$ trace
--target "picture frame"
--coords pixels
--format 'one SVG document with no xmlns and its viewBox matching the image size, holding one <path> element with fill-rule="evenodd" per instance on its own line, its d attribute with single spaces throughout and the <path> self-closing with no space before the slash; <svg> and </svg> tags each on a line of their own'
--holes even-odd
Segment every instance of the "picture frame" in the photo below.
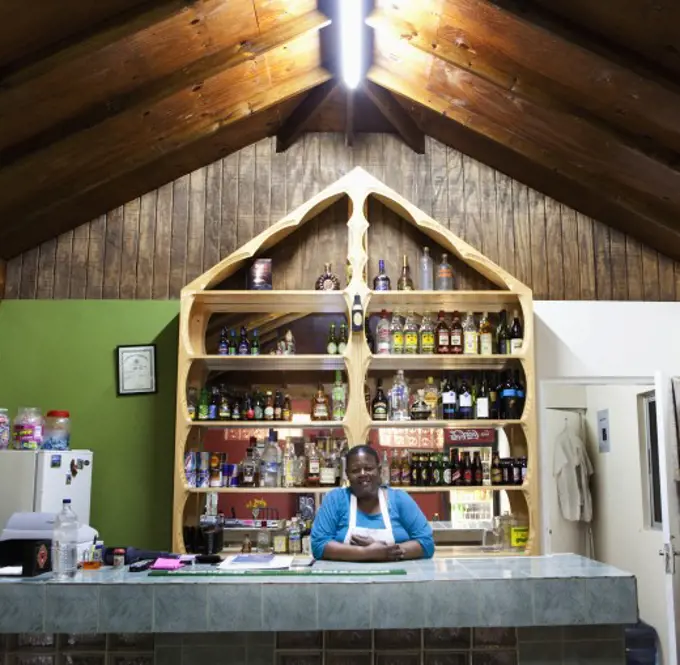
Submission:
<svg viewBox="0 0 680 665">
<path fill-rule="evenodd" d="M 151 343 L 146 345 L 120 345 L 116 347 L 116 372 L 117 396 L 128 396 L 146 394 L 155 394 L 158 390 L 156 356 L 156 345 Z"/>
</svg>

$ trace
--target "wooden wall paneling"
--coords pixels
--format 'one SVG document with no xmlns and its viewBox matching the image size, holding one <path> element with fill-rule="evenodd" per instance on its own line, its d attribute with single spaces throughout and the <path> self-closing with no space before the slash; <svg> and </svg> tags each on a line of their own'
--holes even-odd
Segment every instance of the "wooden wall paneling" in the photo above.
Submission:
<svg viewBox="0 0 680 665">
<path fill-rule="evenodd" d="M 463 159 L 464 199 L 465 221 L 463 239 L 475 248 L 481 251 L 482 245 L 482 233 L 480 217 L 479 168 L 479 163 L 464 154 Z"/>
<path fill-rule="evenodd" d="M 579 299 L 581 296 L 580 283 L 580 269 L 578 225 L 576 211 L 561 204 L 560 209 L 562 244 L 563 281 L 564 289 L 564 298 L 568 300 L 573 299 Z"/>
<path fill-rule="evenodd" d="M 157 189 L 141 196 L 140 208 L 138 254 L 137 259 L 137 268 L 135 298 L 140 299 L 151 299 L 153 295 L 153 279 L 155 248 L 155 231 L 157 208 Z M 92 237 L 91 239 L 91 250 L 92 248 Z"/>
<path fill-rule="evenodd" d="M 140 197 L 124 205 L 123 237 L 121 257 L 120 299 L 134 299 L 136 294 L 139 237 L 139 229 L 141 202 Z"/>
<path fill-rule="evenodd" d="M 463 238 L 465 226 L 465 187 L 464 182 L 463 159 L 462 153 L 447 147 L 447 168 L 448 190 L 448 228 L 456 235 Z"/>
<path fill-rule="evenodd" d="M 238 174 L 238 187 L 237 228 L 237 249 L 254 237 L 255 222 L 254 218 L 255 202 L 255 191 L 254 187 L 255 175 L 255 145 L 251 145 L 240 151 Z"/>
<path fill-rule="evenodd" d="M 278 220 L 272 218 L 271 213 L 271 158 L 273 150 L 272 143 L 272 139 L 266 138 L 255 144 L 255 163 L 254 186 L 254 215 L 255 223 L 254 234 L 256 235 L 265 230 L 273 223 Z"/>
<path fill-rule="evenodd" d="M 205 224 L 206 192 L 206 179 L 207 167 L 194 170 L 190 175 L 188 234 L 187 235 L 187 252 L 185 284 L 193 280 L 204 272 L 203 263 Z"/>
<path fill-rule="evenodd" d="M 23 299 L 36 299 L 38 270 L 39 246 L 26 251 L 23 258 L 21 277 L 20 297 Z"/>
<path fill-rule="evenodd" d="M 411 149 L 400 141 L 398 144 L 401 155 L 399 163 L 402 171 L 402 185 L 403 191 L 398 192 L 408 200 L 414 202 L 417 194 L 415 183 L 416 182 L 415 173 L 415 155 Z"/>
<path fill-rule="evenodd" d="M 384 183 L 403 196 L 404 183 L 403 170 L 404 169 L 400 168 L 402 151 L 401 143 L 397 137 L 393 135 L 385 135 L 383 138 L 383 153 L 386 166 L 384 176 Z"/>
<path fill-rule="evenodd" d="M 87 265 L 88 261 L 90 222 L 75 228 L 73 234 L 70 282 L 70 293 L 69 297 L 73 299 L 83 299 L 87 297 Z M 134 288 L 135 274 L 133 273 L 130 282 Z M 134 203 L 125 205 L 125 209 L 132 205 L 134 208 Z M 131 270 L 135 270 L 134 262 Z"/>
<path fill-rule="evenodd" d="M 5 293 L 4 295 L 6 299 L 16 299 L 20 298 L 21 279 L 23 258 L 23 254 L 20 254 L 7 261 L 5 280 Z"/>
<path fill-rule="evenodd" d="M 167 299 L 169 295 L 170 257 L 172 237 L 172 218 L 174 187 L 174 183 L 171 182 L 159 188 L 156 207 L 156 221 L 153 268 L 153 299 Z"/>
<path fill-rule="evenodd" d="M 319 231 L 319 241 L 321 247 L 330 246 L 334 248 L 335 254 L 345 258 L 345 264 L 341 261 L 338 265 L 338 275 L 342 285 L 346 285 L 346 271 L 345 267 L 348 244 L 348 231 L 347 224 L 349 217 L 349 199 L 345 198 L 334 204 L 329 210 L 329 222 L 321 227 Z M 338 133 L 334 135 L 325 150 L 322 140 L 320 153 L 319 172 L 324 186 L 330 185 L 340 177 L 351 170 L 349 166 L 349 152 L 344 143 L 342 135 Z"/>
<path fill-rule="evenodd" d="M 73 231 L 69 231 L 57 237 L 57 246 L 55 271 L 54 294 L 54 299 L 66 299 L 70 297 L 70 280 L 72 256 L 73 244 Z"/>
<path fill-rule="evenodd" d="M 39 299 L 49 299 L 53 298 L 54 288 L 54 277 L 56 262 L 56 252 L 57 242 L 56 238 L 42 243 L 39 248 L 38 273 L 37 290 L 36 297 Z"/>
<path fill-rule="evenodd" d="M 673 260 L 661 254 L 658 254 L 659 286 L 659 296 L 661 301 L 672 301 L 676 299 L 675 290 L 675 285 L 674 264 Z"/>
<path fill-rule="evenodd" d="M 222 198 L 223 160 L 217 160 L 206 167 L 205 219 L 203 245 L 203 271 L 206 271 L 220 261 L 220 239 L 222 204 Z"/>
<path fill-rule="evenodd" d="M 521 282 L 530 285 L 534 288 L 532 277 L 532 265 L 529 208 L 529 188 L 514 180 L 512 184 L 513 192 L 515 243 L 515 271 L 514 276 Z M 535 292 L 533 297 L 538 298 Z"/>
<path fill-rule="evenodd" d="M 220 238 L 220 260 L 227 256 L 238 248 L 237 239 L 238 217 L 239 183 L 238 178 L 240 155 L 240 151 L 228 156 L 222 160 L 223 165 L 222 192 L 222 208 Z"/>
<path fill-rule="evenodd" d="M 345 260 L 339 261 L 334 257 L 333 247 L 323 247 L 319 241 L 319 230 L 322 225 L 329 223 L 328 211 L 310 220 L 297 232 L 300 236 L 302 260 L 299 284 L 295 288 L 308 288 L 313 289 L 315 280 L 322 273 L 324 262 L 331 262 L 333 272 L 344 283 L 344 274 Z M 303 158 L 302 191 L 303 201 L 307 201 L 319 192 L 318 184 L 320 167 L 320 150 L 319 135 L 315 133 L 308 133 L 303 138 Z M 347 251 L 346 247 L 341 257 L 346 258 Z"/>
<path fill-rule="evenodd" d="M 482 246 L 484 255 L 496 263 L 499 263 L 499 247 L 498 220 L 496 212 L 496 203 L 497 189 L 495 179 L 496 171 L 484 164 L 480 163 L 479 168 L 480 220 L 480 224 L 482 231 Z"/>
<path fill-rule="evenodd" d="M 105 244 L 104 273 L 102 296 L 105 299 L 118 299 L 120 295 L 121 263 L 124 216 L 124 207 L 119 207 L 107 213 Z"/>
<path fill-rule="evenodd" d="M 643 299 L 646 301 L 658 301 L 660 297 L 658 255 L 656 251 L 644 245 L 642 247 L 642 264 L 643 286 Z"/>
<path fill-rule="evenodd" d="M 535 299 L 543 299 L 549 296 L 548 283 L 546 235 L 546 225 L 545 196 L 533 189 L 528 189 L 530 247 L 533 295 Z"/>
<path fill-rule="evenodd" d="M 288 213 L 301 205 L 305 200 L 303 195 L 302 182 L 303 174 L 304 140 L 294 143 L 286 152 L 286 207 Z M 284 273 L 288 277 L 279 288 L 296 288 L 294 284 L 301 283 L 303 268 L 301 260 L 301 251 L 304 244 L 300 234 L 296 233 L 292 236 L 295 240 L 293 253 L 286 258 L 287 266 Z"/>
<path fill-rule="evenodd" d="M 593 242 L 595 262 L 595 270 L 597 299 L 604 300 L 612 300 L 612 283 L 611 252 L 609 228 L 593 219 Z"/>
<path fill-rule="evenodd" d="M 426 143 L 426 149 L 431 156 L 429 177 L 431 182 L 432 192 L 432 217 L 441 224 L 448 228 L 448 189 L 447 166 L 447 151 L 444 145 L 435 140 L 428 140 Z"/>
<path fill-rule="evenodd" d="M 86 274 L 87 287 L 85 297 L 89 299 L 101 299 L 103 290 L 106 226 L 107 215 L 102 215 L 94 219 L 90 224 L 90 230 Z M 141 254 L 137 259 L 137 267 L 139 265 L 140 260 L 146 260 Z M 139 274 L 137 274 L 136 286 L 138 289 L 139 281 Z M 152 220 L 151 225 L 152 231 L 155 225 L 155 220 Z M 137 290 L 135 294 L 136 298 L 142 297 Z M 153 251 L 148 259 L 153 261 Z M 149 194 L 155 198 L 155 191 Z M 139 266 L 136 272 L 139 273 Z"/>
<path fill-rule="evenodd" d="M 588 217 L 581 214 L 577 213 L 577 221 L 579 244 L 580 288 L 580 297 L 584 300 L 593 300 L 597 299 L 595 272 L 595 264 L 593 242 L 593 221 Z"/>
<path fill-rule="evenodd" d="M 496 191 L 496 223 L 498 227 L 499 255 L 499 265 L 511 274 L 515 275 L 515 239 L 513 219 L 514 213 L 512 191 L 512 179 L 497 171 L 495 175 Z"/>
<path fill-rule="evenodd" d="M 414 177 L 415 197 L 413 201 L 418 207 L 431 217 L 433 216 L 434 202 L 434 190 L 432 180 L 432 152 L 428 149 L 424 153 L 420 154 L 413 151 L 409 148 L 412 153 L 412 158 L 414 166 Z M 433 142 L 428 137 L 428 143 Z"/>
<path fill-rule="evenodd" d="M 627 300 L 640 301 L 644 299 L 643 286 L 642 259 L 642 248 L 640 242 L 630 236 L 626 236 L 626 257 L 627 285 L 628 289 Z"/>
<path fill-rule="evenodd" d="M 170 298 L 177 298 L 186 283 L 186 268 L 188 233 L 190 174 L 186 175 L 174 181 L 173 188 L 172 223 L 170 253 L 169 294 Z"/>
<path fill-rule="evenodd" d="M 626 252 L 625 235 L 614 228 L 609 229 L 610 239 L 611 280 L 612 286 L 612 300 L 626 300 L 628 296 L 628 281 L 626 265 Z"/>
<path fill-rule="evenodd" d="M 548 292 L 550 299 L 564 299 L 564 270 L 563 263 L 564 251 L 562 239 L 561 205 L 551 197 L 545 197 L 546 258 L 548 277 Z"/>
</svg>

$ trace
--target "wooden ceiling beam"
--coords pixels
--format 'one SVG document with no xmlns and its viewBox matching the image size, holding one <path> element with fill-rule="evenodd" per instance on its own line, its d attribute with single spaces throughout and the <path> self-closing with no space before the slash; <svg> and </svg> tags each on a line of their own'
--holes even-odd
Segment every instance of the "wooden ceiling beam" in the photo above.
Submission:
<svg viewBox="0 0 680 665">
<path fill-rule="evenodd" d="M 545 28 L 534 24 L 488 0 L 448 0 L 442 3 L 438 21 L 426 18 L 404 22 L 397 15 L 382 11 L 374 12 L 368 23 L 378 31 L 387 31 L 426 53 L 434 55 L 457 67 L 476 74 L 512 93 L 547 107 L 561 103 L 573 110 L 582 109 L 627 133 L 639 137 L 650 137 L 660 144 L 680 152 L 680 91 L 665 87 Z"/>
<path fill-rule="evenodd" d="M 425 154 L 425 136 L 411 116 L 406 112 L 389 91 L 367 80 L 363 84 L 363 91 L 392 125 L 405 144 L 418 154 Z"/>
<path fill-rule="evenodd" d="M 338 87 L 338 79 L 332 79 L 312 89 L 286 120 L 276 136 L 276 152 L 284 152 L 296 142 L 318 115 L 326 101 Z"/>
</svg>

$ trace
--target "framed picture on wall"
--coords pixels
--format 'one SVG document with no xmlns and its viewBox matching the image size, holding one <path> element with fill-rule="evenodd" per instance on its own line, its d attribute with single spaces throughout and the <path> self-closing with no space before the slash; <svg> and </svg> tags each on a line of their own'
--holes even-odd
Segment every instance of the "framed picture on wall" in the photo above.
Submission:
<svg viewBox="0 0 680 665">
<path fill-rule="evenodd" d="M 156 346 L 152 344 L 139 346 L 127 345 L 117 346 L 116 351 L 117 377 L 117 395 L 122 396 L 157 393 L 156 358 Z"/>
</svg>

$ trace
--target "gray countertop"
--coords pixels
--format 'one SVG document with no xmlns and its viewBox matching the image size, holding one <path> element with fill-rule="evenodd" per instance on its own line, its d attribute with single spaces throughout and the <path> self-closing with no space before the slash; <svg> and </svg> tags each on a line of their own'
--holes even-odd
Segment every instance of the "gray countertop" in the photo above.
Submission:
<svg viewBox="0 0 680 665">
<path fill-rule="evenodd" d="M 0 578 L 0 632 L 49 632 L 61 633 L 331 630 L 355 629 L 612 624 L 634 623 L 637 619 L 637 596 L 634 576 L 614 568 L 572 554 L 543 557 L 514 557 L 425 560 L 392 564 L 361 564 L 317 562 L 314 569 L 327 570 L 407 569 L 404 576 L 282 577 L 154 577 L 109 569 L 79 573 L 74 580 L 59 583 L 46 576 L 30 579 Z"/>
</svg>

